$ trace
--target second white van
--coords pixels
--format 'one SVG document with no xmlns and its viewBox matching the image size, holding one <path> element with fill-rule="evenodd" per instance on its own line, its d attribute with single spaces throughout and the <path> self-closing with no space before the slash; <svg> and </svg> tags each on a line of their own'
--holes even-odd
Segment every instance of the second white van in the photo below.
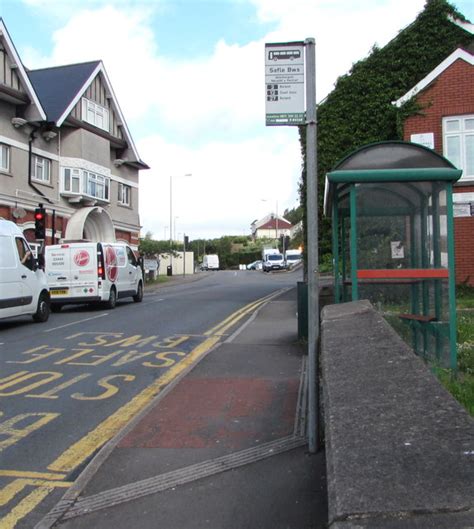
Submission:
<svg viewBox="0 0 474 529">
<path fill-rule="evenodd" d="M 55 312 L 59 311 L 63 305 L 69 304 L 103 302 L 107 308 L 112 309 L 116 306 L 117 299 L 132 297 L 135 302 L 141 302 L 143 298 L 143 279 L 142 270 L 136 257 L 131 248 L 123 243 L 89 242 L 75 242 L 46 246 L 45 251 L 45 269 L 51 297 L 51 309 Z"/>
</svg>

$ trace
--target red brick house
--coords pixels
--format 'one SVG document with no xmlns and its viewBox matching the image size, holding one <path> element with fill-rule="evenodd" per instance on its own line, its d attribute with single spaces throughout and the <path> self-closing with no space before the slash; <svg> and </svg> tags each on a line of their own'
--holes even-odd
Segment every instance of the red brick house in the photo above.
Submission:
<svg viewBox="0 0 474 529">
<path fill-rule="evenodd" d="M 474 42 L 469 49 L 458 48 L 423 79 L 394 104 L 399 107 L 409 101 L 414 99 L 421 110 L 405 120 L 403 126 L 404 140 L 422 144 L 433 149 L 447 158 L 457 167 L 463 170 L 463 175 L 455 186 L 453 200 L 454 204 L 456 271 L 456 280 L 458 284 L 464 282 L 474 285 Z"/>
</svg>

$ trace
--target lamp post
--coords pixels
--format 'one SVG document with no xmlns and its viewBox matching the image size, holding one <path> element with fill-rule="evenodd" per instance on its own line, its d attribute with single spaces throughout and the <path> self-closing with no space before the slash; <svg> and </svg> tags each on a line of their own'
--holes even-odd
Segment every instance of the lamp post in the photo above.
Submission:
<svg viewBox="0 0 474 529">
<path fill-rule="evenodd" d="M 170 175 L 170 209 L 169 240 L 170 262 L 171 274 L 172 272 L 172 249 L 173 243 L 172 245 L 173 231 L 173 220 L 172 207 L 173 203 L 172 194 L 172 187 L 173 175 Z M 191 173 L 187 173 L 183 175 L 177 175 L 180 176 L 191 176 Z"/>
<path fill-rule="evenodd" d="M 179 216 L 174 216 L 174 228 L 173 241 L 177 241 L 178 240 L 176 226 L 177 228 L 177 219 L 179 219 Z"/>
</svg>

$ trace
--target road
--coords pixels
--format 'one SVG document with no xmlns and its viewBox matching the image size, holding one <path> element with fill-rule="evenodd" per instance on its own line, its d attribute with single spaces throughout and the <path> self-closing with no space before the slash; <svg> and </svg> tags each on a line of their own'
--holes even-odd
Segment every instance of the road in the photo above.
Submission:
<svg viewBox="0 0 474 529">
<path fill-rule="evenodd" d="M 169 384 L 191 367 L 217 343 L 234 330 L 271 294 L 294 285 L 301 279 L 299 272 L 267 274 L 249 271 L 221 272 L 201 274 L 199 280 L 160 287 L 146 294 L 142 303 L 123 301 L 112 311 L 84 306 L 66 307 L 44 324 L 33 324 L 29 318 L 0 322 L 0 529 L 31 528 L 53 507 L 99 449 L 144 408 Z"/>
</svg>

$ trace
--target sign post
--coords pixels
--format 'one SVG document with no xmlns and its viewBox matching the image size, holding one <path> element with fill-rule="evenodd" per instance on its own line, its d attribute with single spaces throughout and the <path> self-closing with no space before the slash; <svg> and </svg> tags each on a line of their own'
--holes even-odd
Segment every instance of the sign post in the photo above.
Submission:
<svg viewBox="0 0 474 529">
<path fill-rule="evenodd" d="M 310 452 L 315 453 L 319 447 L 319 426 L 317 421 L 319 405 L 318 359 L 319 323 L 318 204 L 317 158 L 316 89 L 315 82 L 315 39 L 309 38 L 302 42 L 265 44 L 266 124 L 271 126 L 278 125 L 306 125 L 306 170 L 307 258 L 308 280 L 308 428 L 308 443 Z"/>
</svg>

